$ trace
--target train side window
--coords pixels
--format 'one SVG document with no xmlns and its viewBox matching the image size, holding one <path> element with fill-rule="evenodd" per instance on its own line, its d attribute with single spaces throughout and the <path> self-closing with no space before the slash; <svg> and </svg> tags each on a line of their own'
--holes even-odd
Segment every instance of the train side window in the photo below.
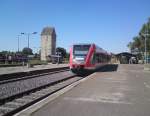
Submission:
<svg viewBox="0 0 150 116">
<path fill-rule="evenodd" d="M 95 64 L 96 62 L 96 54 L 94 52 L 93 61 Z"/>
<path fill-rule="evenodd" d="M 102 62 L 101 61 L 100 54 L 98 54 L 98 63 Z"/>
<path fill-rule="evenodd" d="M 99 57 L 100 61 L 99 61 L 101 64 L 103 57 L 102 59 L 102 54 L 99 54 Z"/>
<path fill-rule="evenodd" d="M 104 64 L 105 60 L 105 55 L 103 53 L 102 55 L 101 59 L 102 57 L 102 61 Z"/>
<path fill-rule="evenodd" d="M 96 54 L 96 63 L 100 62 L 99 61 L 99 54 Z"/>
<path fill-rule="evenodd" d="M 103 64 L 105 61 L 105 55 L 103 53 Z"/>
<path fill-rule="evenodd" d="M 104 55 L 104 64 L 107 60 L 107 58 L 105 54 Z"/>
<path fill-rule="evenodd" d="M 91 64 L 95 64 L 96 62 L 96 53 L 94 52 L 93 56 L 91 58 Z"/>
</svg>

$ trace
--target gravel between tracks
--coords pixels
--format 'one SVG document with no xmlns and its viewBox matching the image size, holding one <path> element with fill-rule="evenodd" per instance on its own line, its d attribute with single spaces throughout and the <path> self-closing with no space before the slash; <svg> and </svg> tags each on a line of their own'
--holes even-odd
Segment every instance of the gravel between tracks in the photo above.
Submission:
<svg viewBox="0 0 150 116">
<path fill-rule="evenodd" d="M 1 84 L 0 87 L 0 100 L 6 98 L 10 96 L 12 96 L 21 92 L 24 92 L 30 89 L 33 89 L 43 85 L 51 83 L 61 79 L 63 79 L 70 76 L 71 76 L 75 75 L 69 71 L 65 71 L 67 72 L 63 72 L 49 75 L 42 76 L 38 77 L 25 80 L 23 80 L 15 82 L 5 84 Z"/>
</svg>

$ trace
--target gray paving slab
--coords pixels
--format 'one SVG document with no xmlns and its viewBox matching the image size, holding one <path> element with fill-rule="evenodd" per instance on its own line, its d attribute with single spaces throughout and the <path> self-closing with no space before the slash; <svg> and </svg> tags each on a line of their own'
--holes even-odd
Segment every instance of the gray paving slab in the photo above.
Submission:
<svg viewBox="0 0 150 116">
<path fill-rule="evenodd" d="M 97 72 L 90 78 L 83 83 L 82 83 L 75 87 L 73 89 L 62 95 L 56 99 L 46 104 L 46 105 L 35 112 L 32 113 L 32 116 L 150 116 L 150 72 L 148 71 L 144 71 L 143 69 L 143 65 L 119 65 L 118 69 L 117 71 L 109 72 Z"/>
<path fill-rule="evenodd" d="M 28 66 L 24 66 L 10 67 L 1 67 L 0 70 L 0 75 L 5 74 L 7 74 L 19 72 L 26 72 L 35 70 L 46 69 L 52 68 L 63 67 L 70 66 L 67 64 L 50 64 L 52 63 L 45 65 L 37 65 L 31 68 L 26 67 Z"/>
</svg>

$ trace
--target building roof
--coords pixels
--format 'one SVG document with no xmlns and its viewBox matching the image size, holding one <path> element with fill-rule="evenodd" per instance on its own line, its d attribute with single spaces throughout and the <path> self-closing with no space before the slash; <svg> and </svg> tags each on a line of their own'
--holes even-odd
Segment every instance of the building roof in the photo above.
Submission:
<svg viewBox="0 0 150 116">
<path fill-rule="evenodd" d="M 137 56 L 133 54 L 128 52 L 123 52 L 115 55 L 118 57 L 119 56 L 123 56 L 132 57 L 132 56 L 136 57 Z"/>
<path fill-rule="evenodd" d="M 55 34 L 56 36 L 55 29 L 54 27 L 46 27 L 44 28 L 43 29 L 41 33 L 41 35 L 50 35 Z"/>
</svg>

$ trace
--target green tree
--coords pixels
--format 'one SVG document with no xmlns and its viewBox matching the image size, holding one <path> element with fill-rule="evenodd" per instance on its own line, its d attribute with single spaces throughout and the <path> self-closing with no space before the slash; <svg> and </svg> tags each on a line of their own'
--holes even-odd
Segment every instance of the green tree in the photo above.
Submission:
<svg viewBox="0 0 150 116">
<path fill-rule="evenodd" d="M 147 47 L 147 51 L 150 55 L 150 18 L 149 18 L 147 23 L 143 24 L 143 25 L 139 32 L 139 35 L 138 35 L 134 37 L 133 36 L 133 41 L 128 43 L 127 47 L 131 50 L 131 52 L 136 50 L 137 48 L 140 54 L 144 54 L 145 50 L 145 36 L 146 38 Z"/>
<path fill-rule="evenodd" d="M 133 42 L 129 42 L 127 46 L 132 52 L 133 48 L 133 44 L 132 46 Z"/>
<path fill-rule="evenodd" d="M 22 53 L 25 55 L 32 55 L 33 53 L 31 48 L 29 48 L 25 47 L 24 49 L 23 47 Z"/>
<path fill-rule="evenodd" d="M 0 54 L 4 55 L 9 54 L 11 53 L 8 51 L 1 51 Z"/>
<path fill-rule="evenodd" d="M 145 38 L 146 36 L 147 50 L 150 54 L 150 18 L 149 18 L 147 23 L 143 24 L 143 25 L 139 33 L 142 45 L 142 47 L 141 45 L 143 52 L 144 50 L 145 44 L 144 46 L 145 42 Z"/>
<path fill-rule="evenodd" d="M 56 50 L 57 53 L 60 52 L 63 58 L 66 58 L 67 52 L 65 51 L 67 50 L 61 47 L 57 47 Z"/>
</svg>

